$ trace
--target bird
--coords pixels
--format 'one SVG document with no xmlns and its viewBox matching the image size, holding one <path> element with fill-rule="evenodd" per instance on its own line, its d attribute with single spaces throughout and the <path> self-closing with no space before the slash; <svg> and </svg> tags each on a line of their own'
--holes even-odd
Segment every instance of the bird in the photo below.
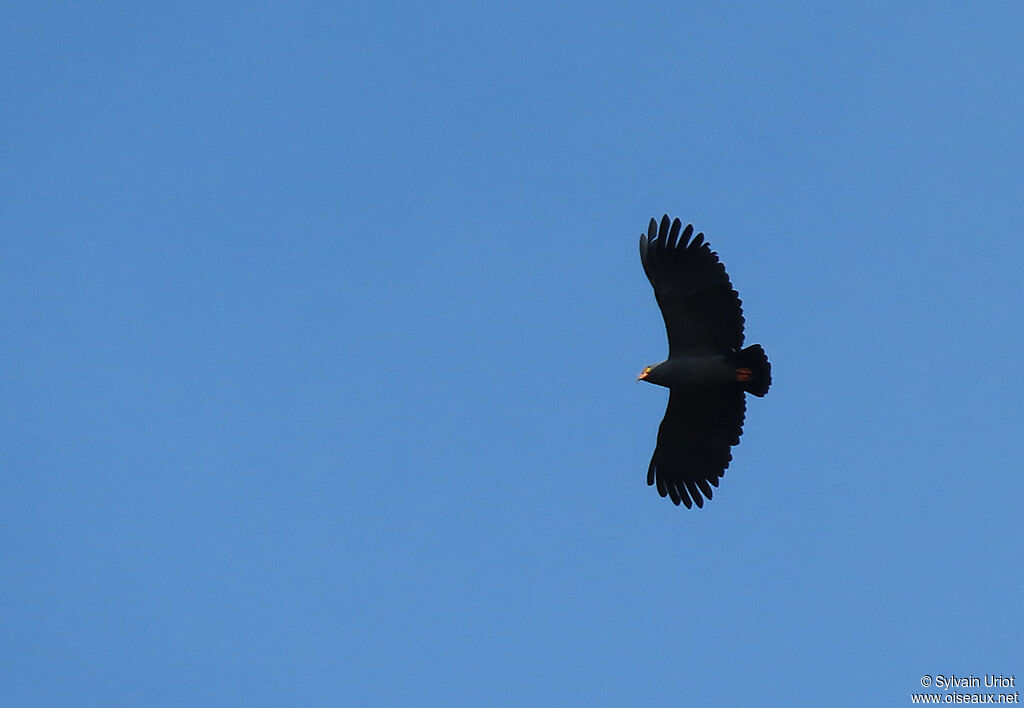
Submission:
<svg viewBox="0 0 1024 708">
<path fill-rule="evenodd" d="M 658 430 L 656 446 L 648 468 L 647 483 L 678 506 L 703 508 L 705 499 L 710 500 L 732 459 L 731 448 L 739 443 L 745 417 L 747 393 L 763 398 L 771 386 L 771 365 L 760 343 L 743 348 L 745 323 L 740 299 L 718 257 L 700 232 L 694 237 L 692 224 L 682 228 L 681 220 L 664 215 L 659 222 L 652 217 L 647 233 L 640 236 L 640 259 L 664 319 L 670 351 L 666 361 L 645 367 L 636 379 L 670 389 L 666 412 Z"/>
</svg>

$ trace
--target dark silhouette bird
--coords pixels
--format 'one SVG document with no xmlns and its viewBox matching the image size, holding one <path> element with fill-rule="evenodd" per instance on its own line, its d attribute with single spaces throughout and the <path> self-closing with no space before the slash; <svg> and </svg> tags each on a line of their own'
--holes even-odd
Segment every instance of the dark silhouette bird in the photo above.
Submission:
<svg viewBox="0 0 1024 708">
<path fill-rule="evenodd" d="M 648 469 L 647 485 L 656 485 L 660 496 L 668 496 L 677 505 L 704 507 L 732 459 L 731 448 L 739 443 L 745 416 L 746 392 L 762 398 L 771 385 L 771 367 L 763 348 L 756 344 L 743 349 L 744 325 L 741 302 L 721 262 L 699 232 L 694 238 L 692 224 L 682 229 L 679 218 L 671 222 L 666 214 L 659 223 L 651 218 L 648 233 L 640 236 L 640 254 L 644 270 L 652 285 L 665 322 L 669 343 L 668 360 L 645 368 L 637 379 L 669 388 L 670 392 L 666 413 L 659 428 L 656 447 Z"/>
</svg>

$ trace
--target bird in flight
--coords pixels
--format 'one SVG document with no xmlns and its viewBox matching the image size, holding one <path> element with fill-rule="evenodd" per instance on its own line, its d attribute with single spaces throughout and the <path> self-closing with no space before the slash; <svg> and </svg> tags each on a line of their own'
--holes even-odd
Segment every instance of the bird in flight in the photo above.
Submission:
<svg viewBox="0 0 1024 708">
<path fill-rule="evenodd" d="M 656 447 L 648 469 L 647 482 L 678 505 L 703 507 L 732 459 L 731 447 L 738 444 L 745 416 L 746 392 L 762 398 L 771 385 L 771 366 L 759 343 L 743 349 L 744 325 L 741 302 L 720 260 L 699 232 L 694 238 L 692 225 L 681 228 L 681 221 L 664 215 L 659 223 L 652 217 L 647 234 L 640 236 L 640 258 L 664 319 L 669 342 L 668 360 L 644 368 L 637 379 L 668 388 L 670 392 L 666 413 L 659 427 Z"/>
</svg>

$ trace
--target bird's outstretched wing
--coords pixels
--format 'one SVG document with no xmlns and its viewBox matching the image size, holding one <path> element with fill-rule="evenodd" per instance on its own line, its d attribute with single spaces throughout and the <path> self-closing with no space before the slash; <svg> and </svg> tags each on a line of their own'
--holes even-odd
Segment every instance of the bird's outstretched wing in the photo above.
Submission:
<svg viewBox="0 0 1024 708">
<path fill-rule="evenodd" d="M 745 396 L 743 390 L 715 391 L 697 390 L 671 390 L 666 413 L 659 429 L 656 448 L 649 467 L 647 480 L 649 485 L 656 485 L 660 496 L 669 496 L 676 505 L 683 503 L 689 509 L 694 502 L 699 507 L 703 506 L 704 498 L 712 499 L 712 486 L 717 487 L 732 458 L 730 448 L 739 442 L 745 415 Z"/>
<path fill-rule="evenodd" d="M 669 340 L 669 358 L 685 354 L 698 355 L 736 351 L 742 347 L 744 322 L 740 300 L 715 252 L 704 241 L 703 232 L 691 239 L 694 227 L 687 225 L 680 234 L 681 223 L 679 219 L 672 221 L 665 214 L 659 224 L 651 218 L 648 234 L 640 236 L 640 253 L 644 270 L 654 289 L 657 301 L 663 315 Z"/>
</svg>

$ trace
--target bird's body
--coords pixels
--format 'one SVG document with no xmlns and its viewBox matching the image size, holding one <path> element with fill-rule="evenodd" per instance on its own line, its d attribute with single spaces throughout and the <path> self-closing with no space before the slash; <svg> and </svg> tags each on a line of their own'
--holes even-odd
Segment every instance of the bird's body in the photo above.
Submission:
<svg viewBox="0 0 1024 708">
<path fill-rule="evenodd" d="M 708 355 L 688 356 L 682 355 L 651 366 L 649 372 L 640 379 L 650 383 L 671 389 L 678 388 L 701 388 L 726 386 L 735 381 L 734 369 L 722 355 Z"/>
<path fill-rule="evenodd" d="M 771 385 L 771 367 L 760 344 L 742 349 L 744 320 L 740 301 L 722 265 L 701 234 L 692 239 L 693 227 L 689 225 L 680 232 L 682 222 L 664 216 L 659 224 L 652 218 L 647 234 L 640 237 L 641 260 L 665 320 L 670 348 L 668 360 L 644 369 L 638 379 L 671 389 L 668 406 L 659 430 L 656 447 L 648 471 L 648 484 L 656 485 L 661 496 L 669 496 L 675 504 L 703 506 L 704 498 L 710 499 L 731 459 L 731 447 L 739 443 L 745 412 L 745 393 L 763 397 Z"/>
</svg>

